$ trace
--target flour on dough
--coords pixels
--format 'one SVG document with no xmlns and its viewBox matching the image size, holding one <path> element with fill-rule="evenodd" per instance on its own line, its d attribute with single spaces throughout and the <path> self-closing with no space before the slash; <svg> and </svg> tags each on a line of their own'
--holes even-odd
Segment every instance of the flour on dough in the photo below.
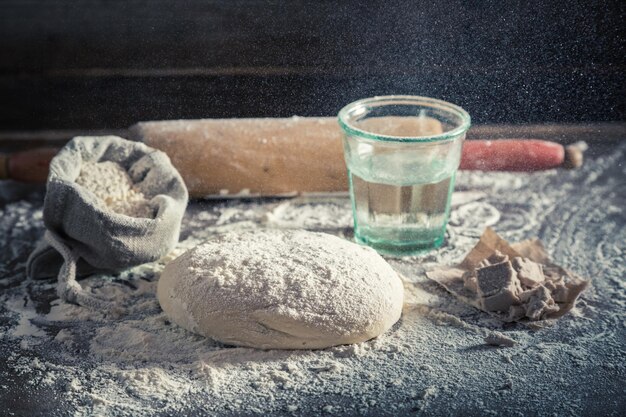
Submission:
<svg viewBox="0 0 626 417">
<path fill-rule="evenodd" d="M 158 299 L 163 309 L 172 321 L 191 331 L 229 344 L 267 349 L 310 349 L 362 342 L 377 336 L 388 330 L 400 318 L 403 302 L 403 286 L 401 280 L 388 263 L 374 251 L 331 235 L 300 230 L 257 230 L 240 233 L 233 232 L 220 235 L 188 251 L 167 265 L 162 273 L 158 286 Z"/>
</svg>

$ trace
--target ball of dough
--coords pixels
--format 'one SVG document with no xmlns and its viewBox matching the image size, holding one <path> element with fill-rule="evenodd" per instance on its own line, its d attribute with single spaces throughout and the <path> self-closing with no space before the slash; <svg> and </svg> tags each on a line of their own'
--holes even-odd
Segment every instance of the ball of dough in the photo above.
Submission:
<svg viewBox="0 0 626 417">
<path fill-rule="evenodd" d="M 388 330 L 400 318 L 403 302 L 403 286 L 400 279 L 387 262 L 373 250 L 327 234 L 296 230 L 260 230 L 256 231 L 223 234 L 188 251 L 167 265 L 162 273 L 158 285 L 158 298 L 162 308 L 172 321 L 191 331 L 228 344 L 266 349 L 310 349 L 362 342 L 377 336 Z"/>
</svg>

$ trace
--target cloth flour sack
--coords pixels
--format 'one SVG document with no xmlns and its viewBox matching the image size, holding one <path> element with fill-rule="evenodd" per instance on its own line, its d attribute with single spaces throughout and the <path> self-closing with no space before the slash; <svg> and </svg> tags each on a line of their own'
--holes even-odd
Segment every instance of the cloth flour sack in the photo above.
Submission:
<svg viewBox="0 0 626 417">
<path fill-rule="evenodd" d="M 76 281 L 76 276 L 83 276 L 102 271 L 118 271 L 147 262 L 155 261 L 169 252 L 178 241 L 182 220 L 188 200 L 188 193 L 184 182 L 166 154 L 138 142 L 129 141 L 115 136 L 97 137 L 76 137 L 67 144 L 51 162 L 43 211 L 43 220 L 47 230 L 43 239 L 29 258 L 27 264 L 27 276 L 32 279 L 48 278 L 58 275 L 58 294 L 64 300 L 83 305 L 97 307 L 111 307 L 110 303 L 87 294 Z M 84 165 L 110 161 L 118 164 L 126 170 L 136 189 L 146 197 L 153 214 L 151 218 L 129 216 L 111 210 L 91 191 L 76 182 Z"/>
</svg>

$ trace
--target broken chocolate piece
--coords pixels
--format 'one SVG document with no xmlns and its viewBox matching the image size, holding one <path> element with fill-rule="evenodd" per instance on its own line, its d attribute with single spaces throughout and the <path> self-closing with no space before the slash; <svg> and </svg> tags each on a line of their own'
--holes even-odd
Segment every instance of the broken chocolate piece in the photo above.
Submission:
<svg viewBox="0 0 626 417">
<path fill-rule="evenodd" d="M 486 297 L 491 296 L 503 290 L 508 289 L 514 294 L 517 295 L 521 290 L 516 273 L 509 261 L 505 261 L 503 262 L 483 267 L 476 270 L 479 297 Z"/>
<path fill-rule="evenodd" d="M 482 298 L 480 300 L 481 305 L 484 310 L 489 311 L 494 311 L 505 312 L 509 311 L 511 306 L 520 302 L 519 298 L 512 290 L 508 289 L 504 289 L 491 296 Z"/>
<path fill-rule="evenodd" d="M 507 319 L 510 321 L 517 321 L 525 317 L 526 315 L 526 308 L 522 305 L 512 305 L 509 309 L 509 314 Z"/>
<path fill-rule="evenodd" d="M 538 321 L 548 323 L 547 320 L 557 319 L 572 310 L 578 297 L 589 285 L 588 281 L 552 262 L 546 250 L 539 240 L 533 239 L 510 245 L 490 229 L 486 229 L 476 246 L 469 252 L 461 264 L 456 267 L 445 267 L 425 273 L 429 278 L 437 282 L 462 301 L 484 311 L 506 322 L 519 321 L 525 323 Z M 505 262 L 504 254 L 512 261 Z"/>
<path fill-rule="evenodd" d="M 555 304 L 555 302 L 551 295 L 550 290 L 542 285 L 540 285 L 532 289 L 521 293 L 519 297 L 526 310 L 526 317 L 532 320 L 539 320 L 545 316 L 559 311 L 559 306 Z"/>
<path fill-rule="evenodd" d="M 555 302 L 560 303 L 565 303 L 571 298 L 570 291 L 565 283 L 564 279 L 565 278 L 561 277 L 555 280 L 550 280 L 545 282 L 544 286 L 550 290 L 551 295 Z"/>
<path fill-rule="evenodd" d="M 478 287 L 478 294 L 482 308 L 488 311 L 496 311 L 507 312 L 512 304 L 519 304 L 518 294 L 522 292 L 521 286 L 514 270 L 506 255 L 500 255 L 492 258 L 496 260 L 508 259 L 502 262 L 480 268 L 476 270 L 477 283 Z"/>
<path fill-rule="evenodd" d="M 545 281 L 545 279 L 541 265 L 532 261 L 528 258 L 516 257 L 510 262 L 517 273 L 517 277 L 521 283 L 523 285 L 527 287 L 532 288 Z"/>
</svg>

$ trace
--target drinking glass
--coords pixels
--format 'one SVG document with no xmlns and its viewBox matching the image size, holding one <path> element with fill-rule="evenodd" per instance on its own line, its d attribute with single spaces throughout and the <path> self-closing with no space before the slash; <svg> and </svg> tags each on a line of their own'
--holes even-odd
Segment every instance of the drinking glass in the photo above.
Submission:
<svg viewBox="0 0 626 417">
<path fill-rule="evenodd" d="M 359 100 L 344 107 L 338 114 L 339 123 L 344 133 L 343 139 L 345 160 L 347 164 L 354 221 L 355 239 L 384 254 L 398 256 L 419 254 L 436 248 L 443 243 L 450 207 L 450 200 L 461 155 L 462 144 L 470 124 L 470 116 L 465 110 L 451 103 L 431 98 L 416 96 L 382 96 Z"/>
</svg>

